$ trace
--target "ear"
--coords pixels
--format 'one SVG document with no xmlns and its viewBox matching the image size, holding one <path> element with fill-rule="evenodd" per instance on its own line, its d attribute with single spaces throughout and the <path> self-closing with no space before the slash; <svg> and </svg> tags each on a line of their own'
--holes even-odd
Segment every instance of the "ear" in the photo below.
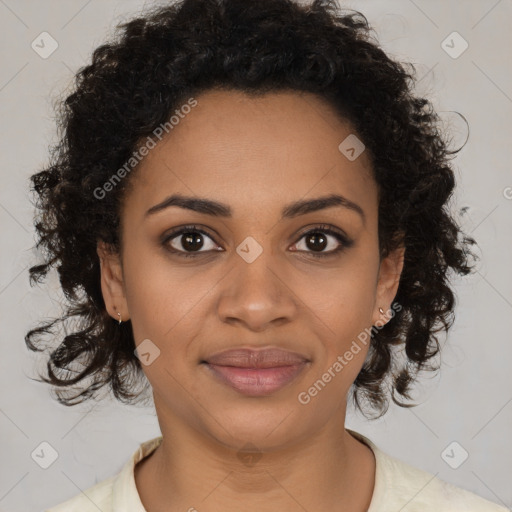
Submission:
<svg viewBox="0 0 512 512">
<path fill-rule="evenodd" d="M 120 259 L 120 255 L 116 252 L 111 250 L 110 246 L 103 241 L 99 240 L 97 244 L 97 253 L 100 259 L 101 279 L 101 285 L 102 293 L 107 311 L 113 319 L 119 320 L 118 311 L 121 315 L 122 322 L 129 319 L 129 315 L 125 293 L 123 276 L 123 272 Z"/>
<path fill-rule="evenodd" d="M 395 297 L 397 292 L 404 263 L 405 247 L 402 245 L 391 252 L 381 261 L 376 292 L 375 303 L 372 322 L 375 325 L 378 321 L 381 326 L 388 322 L 393 315 L 390 307 Z M 379 308 L 383 309 L 384 313 L 380 313 Z"/>
</svg>

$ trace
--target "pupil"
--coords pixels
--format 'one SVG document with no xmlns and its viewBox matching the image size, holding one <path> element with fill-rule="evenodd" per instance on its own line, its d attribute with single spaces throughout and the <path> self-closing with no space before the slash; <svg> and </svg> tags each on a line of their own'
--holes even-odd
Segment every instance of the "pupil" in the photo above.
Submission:
<svg viewBox="0 0 512 512">
<path fill-rule="evenodd" d="M 320 244 L 320 247 L 314 243 L 313 242 L 313 247 L 309 247 L 315 250 L 315 247 L 320 250 L 320 251 L 326 247 L 326 237 L 321 233 L 311 233 L 307 238 L 306 242 L 309 246 L 308 242 L 314 239 L 321 238 L 323 242 L 323 243 Z"/>
<path fill-rule="evenodd" d="M 184 249 L 189 249 L 193 251 L 200 249 L 203 245 L 202 236 L 200 233 L 185 233 L 183 236 L 184 241 L 182 241 L 182 245 Z M 198 247 L 194 247 L 194 243 L 198 242 L 199 246 Z M 188 244 L 192 245 L 190 246 L 192 247 L 187 247 Z"/>
</svg>

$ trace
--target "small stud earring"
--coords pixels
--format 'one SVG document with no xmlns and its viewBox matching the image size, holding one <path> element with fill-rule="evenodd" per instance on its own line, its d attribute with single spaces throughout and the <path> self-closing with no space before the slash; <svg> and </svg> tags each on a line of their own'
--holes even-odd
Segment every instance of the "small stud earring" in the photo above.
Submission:
<svg viewBox="0 0 512 512">
<path fill-rule="evenodd" d="M 384 310 L 380 307 L 379 308 L 379 312 L 382 314 L 384 314 Z"/>
<path fill-rule="evenodd" d="M 118 320 L 119 326 L 122 322 L 121 315 L 122 314 L 118 312 L 117 314 L 119 317 L 119 322 Z"/>
</svg>

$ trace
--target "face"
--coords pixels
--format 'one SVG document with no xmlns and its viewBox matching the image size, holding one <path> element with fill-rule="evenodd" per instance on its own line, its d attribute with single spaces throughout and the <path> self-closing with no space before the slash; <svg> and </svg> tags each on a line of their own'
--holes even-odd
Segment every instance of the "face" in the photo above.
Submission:
<svg viewBox="0 0 512 512">
<path fill-rule="evenodd" d="M 122 214 L 122 255 L 110 255 L 98 244 L 102 273 L 102 288 L 107 308 L 113 318 L 131 319 L 135 341 L 149 364 L 141 365 L 151 384 L 161 428 L 193 429 L 227 446 L 240 447 L 248 438 L 263 451 L 310 437 L 335 420 L 343 423 L 347 393 L 365 361 L 369 345 L 361 343 L 350 359 L 344 357 L 360 334 L 384 318 L 378 307 L 387 312 L 397 290 L 404 251 L 396 251 L 380 262 L 378 246 L 378 194 L 368 155 L 364 152 L 355 159 L 348 159 L 337 146 L 355 131 L 319 98 L 309 93 L 281 92 L 253 98 L 237 91 L 210 91 L 195 98 L 197 103 L 142 161 L 130 177 L 132 186 L 126 197 Z M 240 391 L 225 383 L 203 362 L 219 351 L 235 348 L 278 348 L 301 355 L 307 362 L 281 387 L 260 395 Z M 190 203 L 165 205 L 165 200 L 174 194 L 222 204 L 197 211 Z M 325 385 L 315 393 L 307 392 L 320 378 Z M 311 201 L 339 195 L 337 202 Z M 341 371 L 335 364 L 341 355 L 344 361 Z"/>
</svg>

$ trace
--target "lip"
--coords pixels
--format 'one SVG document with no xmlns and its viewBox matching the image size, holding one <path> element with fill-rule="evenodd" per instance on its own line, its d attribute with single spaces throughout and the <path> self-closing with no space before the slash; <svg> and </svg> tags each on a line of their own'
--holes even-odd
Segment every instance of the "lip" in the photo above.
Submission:
<svg viewBox="0 0 512 512">
<path fill-rule="evenodd" d="M 306 357 L 296 353 L 278 349 L 272 348 L 259 350 L 243 349 L 228 350 L 213 355 L 203 362 L 211 375 L 232 388 L 245 395 L 254 396 L 264 396 L 274 393 L 284 387 L 298 376 L 310 362 Z"/>
<path fill-rule="evenodd" d="M 276 348 L 257 349 L 239 348 L 237 349 L 231 349 L 216 353 L 206 359 L 205 362 L 212 365 L 225 366 L 231 366 L 241 368 L 267 368 L 296 365 L 309 361 L 306 357 L 300 354 Z"/>
</svg>

